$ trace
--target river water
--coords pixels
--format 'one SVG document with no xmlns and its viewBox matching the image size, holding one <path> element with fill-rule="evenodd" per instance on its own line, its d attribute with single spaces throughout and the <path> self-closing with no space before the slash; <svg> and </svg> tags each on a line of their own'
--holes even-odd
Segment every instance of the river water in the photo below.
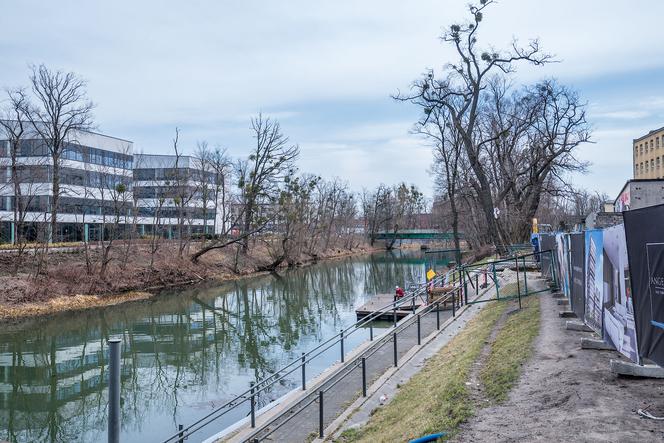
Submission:
<svg viewBox="0 0 664 443">
<path fill-rule="evenodd" d="M 244 279 L 212 286 L 199 286 L 166 293 L 154 300 L 85 313 L 63 315 L 22 328 L 0 329 L 0 441 L 94 442 L 106 440 L 107 414 L 107 339 L 122 339 L 122 427 L 121 442 L 159 441 L 176 432 L 178 424 L 189 424 L 245 390 L 253 380 L 261 379 L 356 321 L 354 309 L 377 293 L 393 292 L 394 286 L 424 279 L 424 255 L 419 252 L 401 252 L 397 251 L 329 261 L 284 273 Z M 300 373 L 296 372 L 258 400 L 263 405 L 300 386 Z M 224 417 L 197 434 L 193 441 L 208 437 L 246 415 L 246 406 Z M 312 362 L 307 369 L 307 377 L 313 377 L 339 358 L 339 349 L 333 348 Z M 347 338 L 346 353 L 368 337 L 368 332 Z"/>
</svg>

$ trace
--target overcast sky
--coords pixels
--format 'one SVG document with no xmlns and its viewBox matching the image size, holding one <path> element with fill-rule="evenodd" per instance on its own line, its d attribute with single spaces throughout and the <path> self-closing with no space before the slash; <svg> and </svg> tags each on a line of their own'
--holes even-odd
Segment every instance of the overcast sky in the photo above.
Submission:
<svg viewBox="0 0 664 443">
<path fill-rule="evenodd" d="M 422 139 L 408 134 L 418 112 L 412 105 L 394 102 L 389 95 L 406 88 L 427 67 L 438 68 L 452 60 L 452 53 L 438 39 L 444 27 L 466 18 L 466 1 L 366 1 L 125 1 L 101 2 L 55 1 L 5 1 L 0 16 L 0 87 L 26 85 L 30 64 L 44 63 L 51 68 L 75 72 L 87 80 L 100 132 L 134 141 L 135 152 L 168 153 L 175 126 L 180 127 L 182 145 L 191 152 L 199 139 L 228 148 L 233 156 L 245 156 L 252 142 L 248 119 L 259 111 L 279 119 L 285 133 L 301 147 L 300 170 L 328 177 L 338 176 L 350 182 L 354 189 L 404 181 L 416 184 L 431 196 L 430 149 Z M 524 41 L 537 36 L 545 49 L 561 62 L 541 68 L 521 66 L 514 79 L 523 83 L 554 76 L 576 89 L 588 103 L 595 144 L 582 147 L 579 157 L 593 161 L 590 173 L 573 179 L 577 185 L 615 195 L 631 175 L 631 140 L 664 124 L 664 1 L 559 0 L 555 1 L 503 0 L 487 11 L 479 40 L 503 48 L 515 37 Z"/>
</svg>

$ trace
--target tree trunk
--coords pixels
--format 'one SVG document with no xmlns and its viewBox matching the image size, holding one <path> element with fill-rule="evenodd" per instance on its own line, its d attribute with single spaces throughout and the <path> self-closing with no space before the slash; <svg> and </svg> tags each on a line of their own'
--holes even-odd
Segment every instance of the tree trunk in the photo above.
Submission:
<svg viewBox="0 0 664 443">
<path fill-rule="evenodd" d="M 475 151 L 472 140 L 468 137 L 464 135 L 463 140 L 468 155 L 468 159 L 479 184 L 479 191 L 478 196 L 487 224 L 487 232 L 489 236 L 489 240 L 495 247 L 498 254 L 503 255 L 505 251 L 504 245 L 501 244 L 500 237 L 494 213 L 494 205 L 489 182 L 479 158 Z M 460 132 L 463 132 L 463 128 L 459 127 Z"/>
<path fill-rule="evenodd" d="M 53 163 L 52 192 L 51 216 L 51 231 L 48 237 L 48 242 L 54 242 L 57 232 L 57 217 L 60 193 L 59 158 L 59 154 L 52 157 Z"/>
<path fill-rule="evenodd" d="M 250 232 L 251 222 L 253 210 L 253 200 L 251 197 L 247 202 L 245 211 L 244 224 L 244 234 Z M 242 242 L 242 249 L 245 254 L 249 251 L 249 236 L 246 236 Z"/>
</svg>

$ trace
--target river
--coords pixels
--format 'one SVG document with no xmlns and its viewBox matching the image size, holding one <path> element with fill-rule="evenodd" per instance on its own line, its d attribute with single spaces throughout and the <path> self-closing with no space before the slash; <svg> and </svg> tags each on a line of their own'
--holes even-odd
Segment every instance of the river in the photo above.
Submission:
<svg viewBox="0 0 664 443">
<path fill-rule="evenodd" d="M 392 292 L 395 286 L 424 281 L 424 255 L 418 251 L 404 252 L 397 251 L 328 261 L 274 275 L 247 278 L 221 284 L 198 286 L 165 293 L 150 301 L 81 313 L 62 315 L 21 328 L 0 331 L 0 440 L 24 442 L 95 442 L 106 440 L 107 414 L 107 339 L 122 339 L 121 418 L 121 442 L 159 441 L 175 432 L 178 424 L 189 424 L 245 390 L 253 380 L 262 378 L 356 321 L 354 309 L 376 293 Z M 197 434 L 194 441 L 210 436 L 244 416 L 248 408 L 239 408 Z M 260 399 L 259 404 L 264 405 L 300 385 L 298 371 Z M 335 347 L 312 362 L 306 370 L 312 378 L 340 357 Z M 357 334 L 347 338 L 346 353 L 369 336 Z"/>
</svg>

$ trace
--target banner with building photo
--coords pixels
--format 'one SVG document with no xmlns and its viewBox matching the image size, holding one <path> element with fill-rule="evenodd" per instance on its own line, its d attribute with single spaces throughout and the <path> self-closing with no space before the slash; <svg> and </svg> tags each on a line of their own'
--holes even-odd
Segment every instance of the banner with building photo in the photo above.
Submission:
<svg viewBox="0 0 664 443">
<path fill-rule="evenodd" d="M 585 232 L 585 253 L 586 273 L 585 296 L 585 308 L 584 319 L 586 324 L 599 334 L 602 334 L 603 281 L 603 234 L 601 230 L 589 230 Z"/>
<path fill-rule="evenodd" d="M 558 233 L 556 236 L 556 249 L 558 280 L 561 287 L 560 289 L 569 301 L 571 294 L 570 286 L 569 263 L 569 234 L 563 233 Z"/>
<path fill-rule="evenodd" d="M 664 205 L 659 205 L 623 212 L 628 257 L 631 279 L 632 298 L 639 354 L 640 358 L 647 358 L 664 367 Z"/>
<path fill-rule="evenodd" d="M 585 234 L 580 232 L 570 234 L 570 241 L 571 295 L 570 301 L 572 311 L 576 314 L 578 318 L 583 319 L 585 312 Z"/>
<path fill-rule="evenodd" d="M 604 296 L 603 323 L 603 336 L 604 340 L 614 345 L 617 350 L 634 362 L 638 362 L 638 353 L 633 304 L 631 295 L 630 280 L 624 225 L 620 224 L 603 230 L 603 280 L 604 284 L 603 291 Z"/>
<path fill-rule="evenodd" d="M 555 237 L 553 234 L 545 233 L 540 233 L 540 251 L 552 251 L 555 255 L 555 249 L 556 245 L 555 241 Z M 552 257 L 553 255 L 547 252 L 541 255 L 541 268 L 542 274 L 545 278 L 549 278 L 553 276 L 552 271 Z"/>
</svg>

